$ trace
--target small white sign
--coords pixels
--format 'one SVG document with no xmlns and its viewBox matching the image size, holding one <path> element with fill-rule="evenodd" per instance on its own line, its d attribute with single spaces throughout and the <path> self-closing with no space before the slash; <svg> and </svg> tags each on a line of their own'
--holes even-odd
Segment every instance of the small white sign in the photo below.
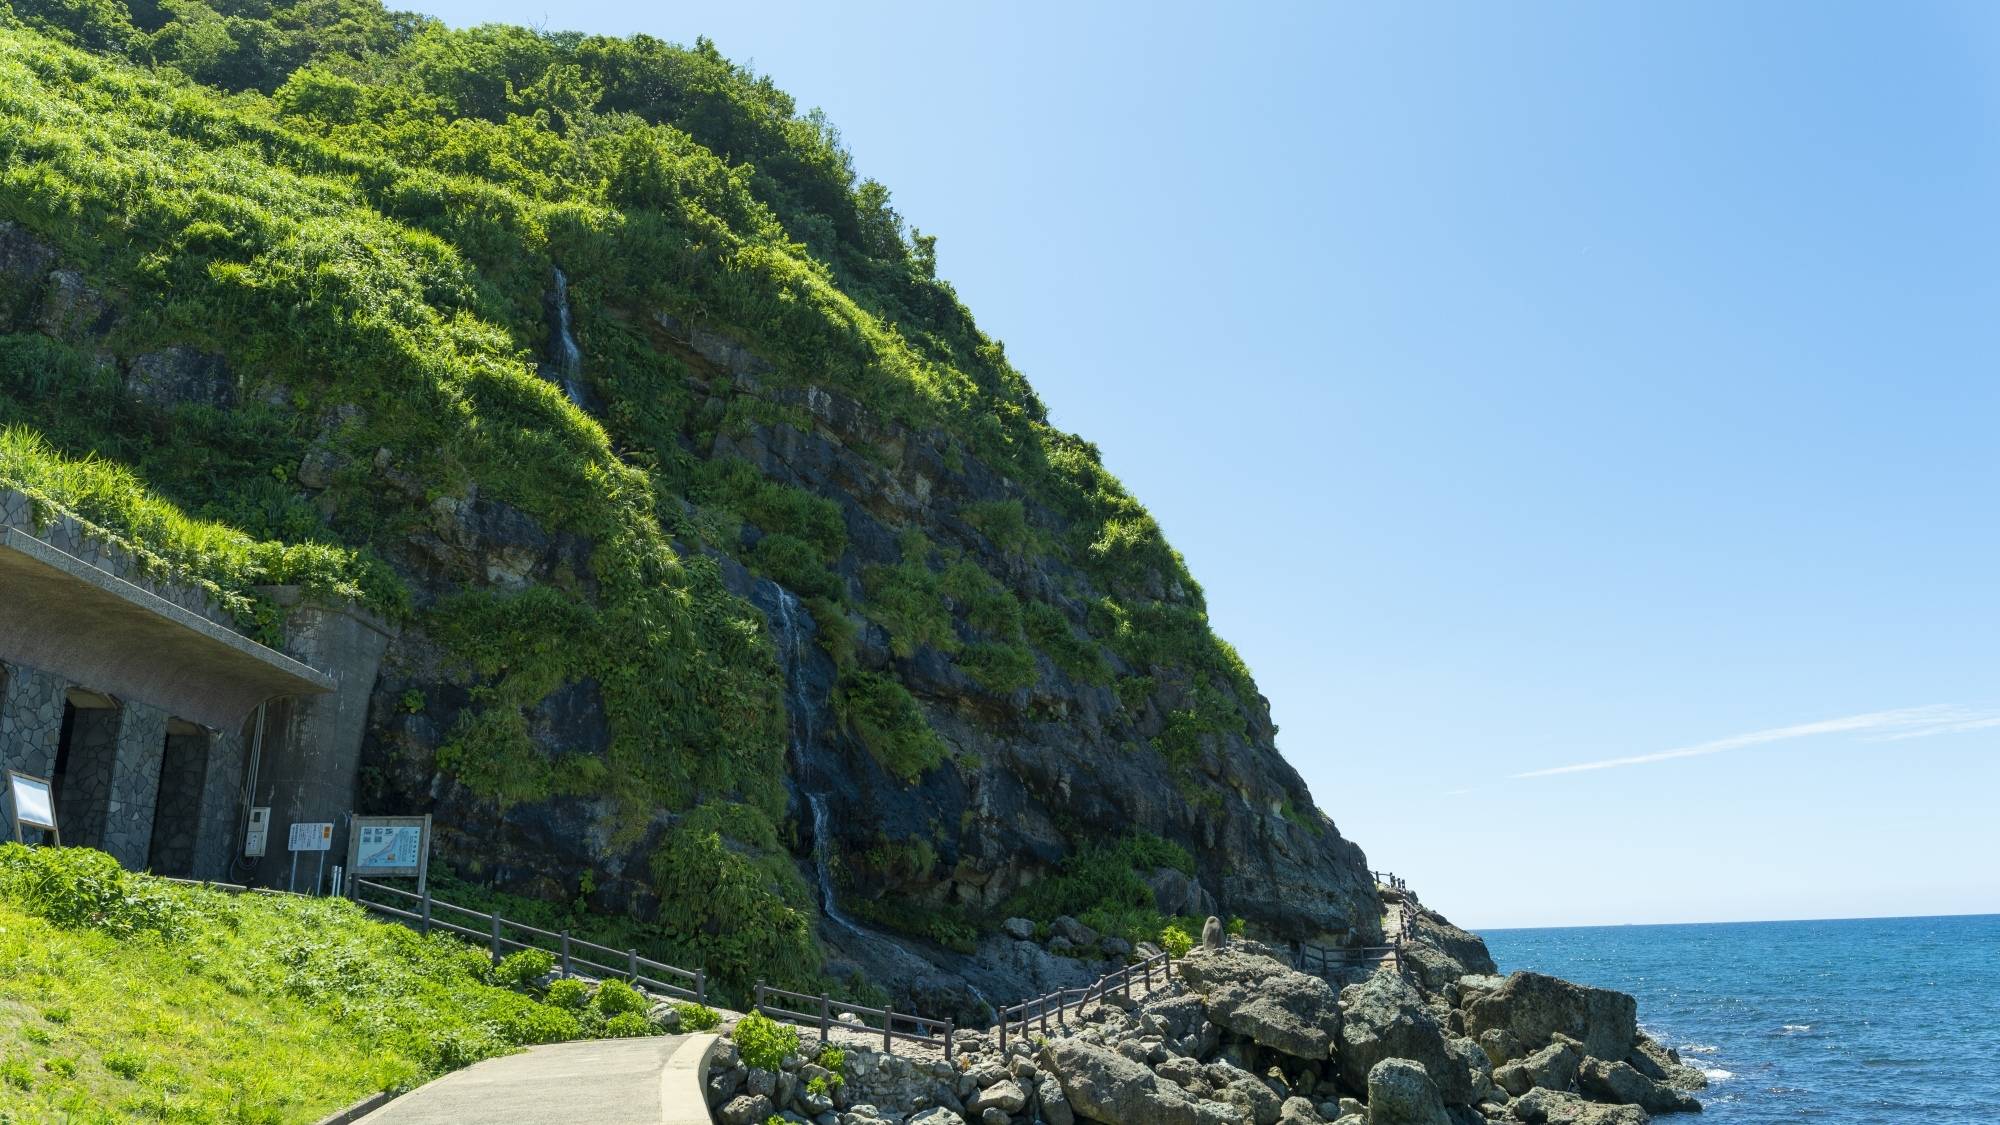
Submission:
<svg viewBox="0 0 2000 1125">
<path fill-rule="evenodd" d="M 246 857 L 263 857 L 266 853 L 270 808 L 261 806 L 251 808 L 250 822 L 247 831 L 244 852 Z"/>
<path fill-rule="evenodd" d="M 50 784 L 47 780 L 9 771 L 9 781 L 15 817 L 18 827 L 32 827 L 52 830 L 57 827 L 54 802 Z"/>
<path fill-rule="evenodd" d="M 290 826 L 288 850 L 293 852 L 310 851 L 330 851 L 334 824 L 328 823 L 294 823 Z"/>
</svg>

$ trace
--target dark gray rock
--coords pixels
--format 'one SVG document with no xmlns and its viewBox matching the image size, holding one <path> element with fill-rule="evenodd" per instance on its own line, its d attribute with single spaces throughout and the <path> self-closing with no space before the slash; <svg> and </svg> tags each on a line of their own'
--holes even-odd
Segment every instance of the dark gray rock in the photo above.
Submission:
<svg viewBox="0 0 2000 1125">
<path fill-rule="evenodd" d="M 1281 1053 L 1309 1060 L 1329 1059 L 1341 1033 L 1341 1012 L 1337 995 L 1324 980 L 1289 970 L 1257 985 L 1231 984 L 1214 987 L 1207 995 L 1209 1017 L 1229 1031 Z"/>
<path fill-rule="evenodd" d="M 764 1125 L 767 1120 L 776 1113 L 776 1109 L 769 1097 L 758 1095 L 743 1095 L 735 1098 L 722 1107 L 717 1116 L 723 1125 Z"/>
<path fill-rule="evenodd" d="M 1005 920 L 1001 925 L 1001 931 L 1007 936 L 1016 940 L 1027 941 L 1033 940 L 1036 930 L 1035 923 L 1029 919 L 1020 917 L 1012 917 Z"/>
<path fill-rule="evenodd" d="M 1422 1064 L 1404 1058 L 1388 1058 L 1377 1063 L 1367 1072 L 1368 1110 L 1368 1125 L 1455 1125 L 1438 1090 Z"/>
<path fill-rule="evenodd" d="M 1374 1066 L 1389 1058 L 1418 1061 L 1447 1103 L 1466 1106 L 1475 1102 L 1479 1093 L 1461 1056 L 1448 1044 L 1445 1032 L 1424 1002 L 1422 997 L 1394 971 L 1384 970 L 1342 991 L 1343 1017 L 1337 1056 L 1342 1076 L 1354 1088 L 1364 1087 Z"/>
<path fill-rule="evenodd" d="M 1508 1111 L 1511 1119 L 1529 1125 L 1648 1125 L 1651 1117 L 1637 1105 L 1602 1105 L 1590 1102 L 1575 1094 L 1537 1088 L 1509 1104 Z"/>
<path fill-rule="evenodd" d="M 53 249 L 25 229 L 12 222 L 0 222 L 0 332 L 18 331 L 31 323 L 42 294 L 44 281 L 58 260 Z"/>
<path fill-rule="evenodd" d="M 1518 1097 L 1537 1087 L 1557 1091 L 1575 1092 L 1579 1067 L 1583 1060 L 1579 1044 L 1565 1036 L 1559 1036 L 1546 1046 L 1519 1060 L 1507 1062 L 1493 1069 L 1492 1080 L 1509 1094 Z"/>
<path fill-rule="evenodd" d="M 1465 1008 L 1468 1033 L 1476 1039 L 1492 1028 L 1511 1031 L 1525 1048 L 1534 1049 L 1546 1044 L 1558 1033 L 1580 1041 L 1586 1054 L 1601 1058 L 1622 1059 L 1633 1049 L 1637 1034 L 1635 1000 L 1625 993 L 1583 986 L 1538 973 L 1516 972 L 1497 990 L 1471 1001 Z"/>
<path fill-rule="evenodd" d="M 1698 1091 L 1708 1088 L 1708 1077 L 1699 1069 L 1685 1064 L 1676 1052 L 1661 1045 L 1642 1032 L 1632 1053 L 1624 1060 L 1646 1077 L 1684 1091 Z"/>
<path fill-rule="evenodd" d="M 125 383 L 128 395 L 155 406 L 168 407 L 186 404 L 211 406 L 216 409 L 228 409 L 236 402 L 236 384 L 224 357 L 177 345 L 134 357 L 128 365 Z"/>
<path fill-rule="evenodd" d="M 1646 1077 L 1625 1062 L 1608 1062 L 1593 1057 L 1584 1059 L 1577 1075 L 1578 1088 L 1584 1094 L 1601 1101 L 1638 1106 L 1653 1114 L 1700 1111 L 1701 1105 L 1692 1095 Z"/>
<path fill-rule="evenodd" d="M 1039 1057 L 1041 1067 L 1055 1076 L 1070 1107 L 1082 1117 L 1109 1125 L 1233 1125 L 1233 1114 L 1220 1107 L 1198 1102 L 1177 1086 L 1161 1082 L 1151 1070 L 1110 1050 L 1074 1039 L 1058 1039 L 1044 1047 Z"/>
</svg>

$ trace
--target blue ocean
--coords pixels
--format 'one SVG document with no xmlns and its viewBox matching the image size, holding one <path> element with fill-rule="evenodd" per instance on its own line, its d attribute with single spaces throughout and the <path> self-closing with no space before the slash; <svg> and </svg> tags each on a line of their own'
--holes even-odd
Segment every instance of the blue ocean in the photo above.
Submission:
<svg viewBox="0 0 2000 1125">
<path fill-rule="evenodd" d="M 2000 1123 L 2000 915 L 1946 917 L 1481 931 L 1502 971 L 1531 969 L 1636 995 L 1642 1027 L 1711 1076 L 1704 1117 L 1682 1119 L 1712 1125 L 1778 1125 L 1782 1123 Z"/>
</svg>

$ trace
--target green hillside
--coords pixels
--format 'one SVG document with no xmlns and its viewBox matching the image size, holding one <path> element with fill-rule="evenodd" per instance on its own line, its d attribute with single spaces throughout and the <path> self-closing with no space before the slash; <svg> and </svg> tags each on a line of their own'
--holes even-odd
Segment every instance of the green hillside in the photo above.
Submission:
<svg viewBox="0 0 2000 1125">
<path fill-rule="evenodd" d="M 282 581 L 361 601 L 405 629 L 378 690 L 368 775 L 384 802 L 422 798 L 432 771 L 446 778 L 444 859 L 472 876 L 534 810 L 587 801 L 598 852 L 547 857 L 523 890 L 642 919 L 669 960 L 706 966 L 726 989 L 757 977 L 807 982 L 821 969 L 785 781 L 801 710 L 887 827 L 836 843 L 837 878 L 922 934 L 990 932 L 999 900 L 1072 855 L 1139 831 L 1187 845 L 1208 881 L 1249 880 L 1256 901 L 1223 906 L 1267 923 L 1298 903 L 1299 873 L 1333 887 L 1305 930 L 1339 926 L 1366 875 L 1275 749 L 1267 712 L 1239 658 L 1209 631 L 1199 585 L 1088 443 L 1051 427 L 1033 391 L 935 273 L 935 241 L 903 223 L 883 185 L 858 177 L 832 125 L 714 49 L 493 26 L 461 31 L 364 1 L 0 0 L 0 426 L 0 481 L 81 517 L 212 589 L 253 632 L 276 638 L 283 623 L 252 586 Z M 831 673 L 788 725 L 786 674 L 746 583 L 768 580 L 801 599 Z M 1129 775 L 1092 801 L 1155 785 L 1130 811 L 1074 806 L 1069 783 L 1104 762 Z M 1026 786 L 1042 835 L 1015 842 L 1022 817 L 975 807 L 995 786 Z M 551 285 L 566 278 L 579 372 L 557 363 Z M 566 691 L 603 723 L 553 730 L 545 716 Z M 804 449 L 837 468 L 818 478 L 772 450 Z M 1049 746 L 1076 757 L 1056 771 L 1023 758 Z"/>
</svg>

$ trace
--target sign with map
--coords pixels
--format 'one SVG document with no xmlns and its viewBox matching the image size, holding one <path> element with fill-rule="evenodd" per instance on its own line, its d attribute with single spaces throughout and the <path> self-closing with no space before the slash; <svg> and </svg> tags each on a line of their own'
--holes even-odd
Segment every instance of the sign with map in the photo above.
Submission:
<svg viewBox="0 0 2000 1125">
<path fill-rule="evenodd" d="M 352 816 L 350 827 L 348 877 L 413 877 L 422 880 L 426 874 L 431 830 L 430 816 Z"/>
</svg>

